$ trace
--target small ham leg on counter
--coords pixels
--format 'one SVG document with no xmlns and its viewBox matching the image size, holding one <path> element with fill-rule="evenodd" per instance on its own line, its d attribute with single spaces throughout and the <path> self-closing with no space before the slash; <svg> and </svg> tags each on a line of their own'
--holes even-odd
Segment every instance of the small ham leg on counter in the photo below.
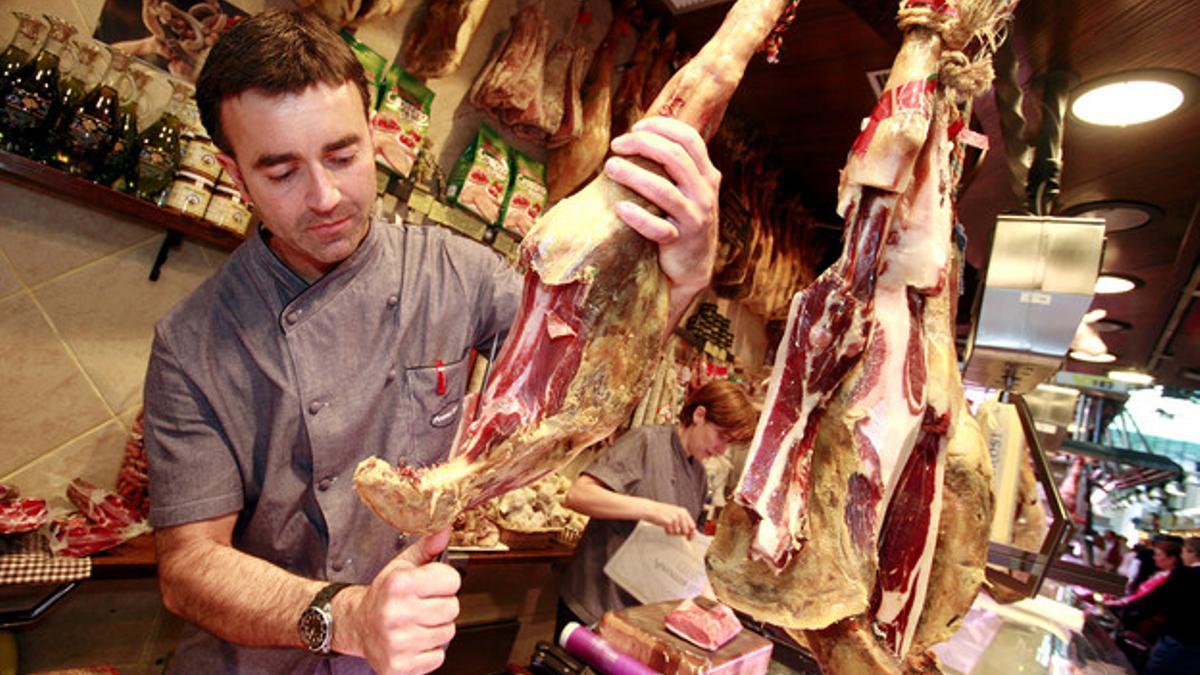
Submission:
<svg viewBox="0 0 1200 675">
<path fill-rule="evenodd" d="M 649 206 L 645 200 L 602 175 L 579 193 L 551 208 L 523 241 L 521 253 L 529 269 L 518 314 L 484 395 L 478 418 L 471 422 L 447 462 L 427 469 L 395 468 L 373 456 L 359 465 L 354 482 L 360 497 L 384 520 L 405 533 L 428 533 L 447 527 L 459 512 L 535 480 L 569 462 L 581 449 L 608 435 L 626 420 L 648 385 L 661 347 L 668 335 L 668 286 L 657 260 L 657 247 L 620 221 L 614 206 L 625 199 Z M 710 139 L 751 57 L 795 0 L 738 0 L 709 44 L 671 79 L 655 101 L 653 111 L 689 123 Z"/>
</svg>

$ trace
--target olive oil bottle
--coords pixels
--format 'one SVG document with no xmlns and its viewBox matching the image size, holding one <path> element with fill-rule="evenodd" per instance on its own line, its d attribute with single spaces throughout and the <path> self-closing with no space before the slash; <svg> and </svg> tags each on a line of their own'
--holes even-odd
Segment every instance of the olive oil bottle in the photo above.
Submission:
<svg viewBox="0 0 1200 675">
<path fill-rule="evenodd" d="M 131 64 L 128 70 L 130 77 L 122 79 L 118 90 L 121 102 L 118 109 L 118 122 L 113 145 L 103 158 L 97 179 L 101 183 L 105 184 L 125 192 L 132 192 L 133 179 L 130 175 L 134 166 L 134 150 L 138 143 L 139 130 L 138 126 L 140 97 L 150 79 L 150 74 L 144 69 Z"/>
<path fill-rule="evenodd" d="M 105 157 L 112 148 L 119 130 L 120 89 L 123 81 L 128 80 L 129 57 L 119 50 L 109 49 L 111 56 L 108 67 L 99 84 L 74 107 L 65 108 L 58 124 L 55 151 L 50 164 L 74 174 L 94 179 L 101 179 L 100 172 Z"/>
<path fill-rule="evenodd" d="M 3 149 L 39 159 L 44 152 L 47 138 L 60 108 L 59 69 L 63 52 L 68 49 L 68 43 L 75 30 L 73 26 L 55 17 L 46 17 L 51 22 L 47 40 L 37 57 L 16 71 L 0 95 L 0 131 L 3 135 Z"/>
<path fill-rule="evenodd" d="M 70 66 L 60 63 L 60 89 L 62 110 L 66 111 L 80 104 L 88 92 L 89 87 L 96 83 L 96 72 L 101 64 L 100 56 L 101 52 L 100 46 L 94 43 L 86 42 L 81 45 L 77 44 L 73 41 L 75 55 L 75 63 Z"/>
<path fill-rule="evenodd" d="M 174 80 L 168 80 L 173 89 L 170 102 L 160 118 L 144 130 L 139 136 L 135 149 L 137 154 L 131 182 L 134 194 L 140 198 L 158 203 L 172 183 L 181 155 L 180 143 L 183 124 L 181 120 L 190 94 L 187 85 Z"/>
<path fill-rule="evenodd" d="M 24 12 L 14 11 L 13 15 L 18 19 L 18 26 L 11 42 L 0 55 L 0 93 L 4 90 L 16 71 L 31 60 L 46 31 L 46 24 Z"/>
</svg>

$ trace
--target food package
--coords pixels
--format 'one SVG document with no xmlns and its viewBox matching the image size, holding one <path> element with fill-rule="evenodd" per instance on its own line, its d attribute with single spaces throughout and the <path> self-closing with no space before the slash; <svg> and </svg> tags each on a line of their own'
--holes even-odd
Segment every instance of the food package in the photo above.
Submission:
<svg viewBox="0 0 1200 675">
<path fill-rule="evenodd" d="M 474 140 L 464 151 L 457 161 L 451 174 L 446 194 L 454 204 L 478 216 L 489 225 L 498 223 L 502 203 L 508 187 L 511 171 L 509 146 L 500 135 L 485 124 L 482 124 Z"/>
<path fill-rule="evenodd" d="M 41 527 L 47 520 L 47 502 L 42 499 L 28 498 L 24 499 L 7 499 L 0 501 L 0 535 L 14 535 L 34 531 Z"/>
<path fill-rule="evenodd" d="M 99 525 L 120 529 L 126 528 L 141 520 L 140 515 L 126 503 L 120 495 L 96 486 L 80 478 L 76 478 L 69 483 L 67 490 L 67 495 L 72 504 L 89 519 Z"/>
<path fill-rule="evenodd" d="M 545 165 L 530 158 L 518 151 L 514 151 L 514 174 L 512 183 L 501 212 L 500 223 L 503 228 L 518 233 L 523 237 L 533 226 L 537 218 L 545 207 L 548 195 L 545 176 Z"/>
<path fill-rule="evenodd" d="M 372 116 L 371 121 L 374 132 L 375 161 L 389 171 L 405 179 L 412 173 L 430 124 L 430 112 L 434 92 L 408 74 L 399 65 L 393 65 L 386 76 L 377 109 Z"/>
<path fill-rule="evenodd" d="M 68 485 L 67 496 L 79 510 L 54 519 L 50 524 L 49 548 L 54 554 L 73 557 L 81 557 L 114 547 L 123 542 L 150 531 L 147 522 L 117 494 L 77 478 Z"/>
<path fill-rule="evenodd" d="M 385 83 L 385 76 L 387 59 L 378 53 L 346 31 L 342 31 L 341 36 L 348 44 L 363 67 L 371 97 L 370 109 L 375 110 L 378 104 L 379 94 Z"/>
</svg>

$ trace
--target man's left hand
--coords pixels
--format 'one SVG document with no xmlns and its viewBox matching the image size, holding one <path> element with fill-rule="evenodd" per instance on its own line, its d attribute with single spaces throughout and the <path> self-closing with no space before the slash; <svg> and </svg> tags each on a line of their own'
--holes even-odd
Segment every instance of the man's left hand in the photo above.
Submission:
<svg viewBox="0 0 1200 675">
<path fill-rule="evenodd" d="M 608 177 L 642 196 L 662 211 L 657 215 L 632 202 L 622 201 L 617 204 L 617 213 L 621 220 L 648 239 L 658 244 L 660 266 L 670 282 L 673 306 L 685 296 L 687 301 L 710 282 L 716 253 L 719 215 L 718 198 L 721 175 L 711 162 L 705 142 L 691 126 L 674 119 L 663 117 L 650 117 L 640 121 L 627 133 L 613 140 L 611 146 L 616 155 L 607 160 L 604 169 Z M 624 157 L 639 156 L 657 163 L 665 170 L 666 177 L 637 165 Z"/>
</svg>

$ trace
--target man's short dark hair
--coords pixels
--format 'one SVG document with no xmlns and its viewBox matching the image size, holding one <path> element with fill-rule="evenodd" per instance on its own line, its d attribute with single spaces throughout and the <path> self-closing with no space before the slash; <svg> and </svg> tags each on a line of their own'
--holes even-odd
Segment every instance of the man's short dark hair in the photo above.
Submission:
<svg viewBox="0 0 1200 675">
<path fill-rule="evenodd" d="M 232 155 L 233 151 L 222 129 L 220 111 L 222 101 L 254 88 L 272 96 L 299 93 L 314 85 L 322 84 L 337 87 L 351 81 L 358 89 L 363 101 L 364 115 L 369 114 L 370 95 L 364 69 L 346 43 L 334 30 L 313 15 L 277 10 L 269 10 L 244 20 L 222 35 L 209 53 L 196 83 L 196 98 L 202 122 L 216 145 L 225 153 Z"/>
</svg>

